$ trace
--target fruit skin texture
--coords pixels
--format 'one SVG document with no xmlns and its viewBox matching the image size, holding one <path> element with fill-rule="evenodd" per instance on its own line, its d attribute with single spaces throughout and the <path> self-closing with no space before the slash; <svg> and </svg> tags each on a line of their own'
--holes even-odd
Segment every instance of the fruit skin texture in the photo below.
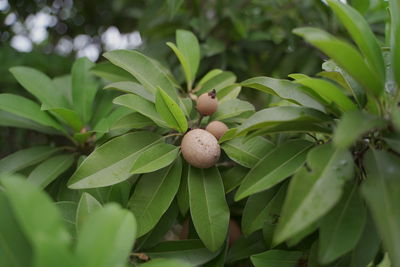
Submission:
<svg viewBox="0 0 400 267">
<path fill-rule="evenodd" d="M 212 122 L 208 124 L 205 130 L 209 132 L 213 135 L 219 140 L 225 133 L 225 132 L 229 130 L 228 126 L 222 122 L 218 121 L 212 121 Z"/>
<path fill-rule="evenodd" d="M 212 134 L 202 129 L 194 129 L 185 134 L 182 140 L 181 144 L 181 148 L 182 154 L 186 161 L 191 165 L 198 168 L 208 168 L 213 166 L 218 160 L 220 156 L 221 150 L 217 140 Z"/>
<path fill-rule="evenodd" d="M 196 107 L 200 114 L 204 115 L 202 116 L 207 116 L 211 115 L 217 111 L 218 105 L 218 101 L 216 97 L 214 92 L 209 92 L 211 93 L 205 93 L 199 96 L 197 100 L 197 105 Z"/>
</svg>

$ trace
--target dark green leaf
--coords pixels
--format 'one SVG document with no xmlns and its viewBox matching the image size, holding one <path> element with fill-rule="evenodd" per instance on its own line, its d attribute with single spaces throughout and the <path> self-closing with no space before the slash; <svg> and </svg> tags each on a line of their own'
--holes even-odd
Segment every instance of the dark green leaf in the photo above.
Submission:
<svg viewBox="0 0 400 267">
<path fill-rule="evenodd" d="M 0 110 L 0 126 L 7 127 L 15 127 L 20 128 L 31 129 L 40 132 L 53 135 L 59 135 L 62 133 L 57 130 L 53 128 L 42 125 L 35 122 L 26 118 L 15 115 L 11 113 Z"/>
<path fill-rule="evenodd" d="M 117 82 L 109 84 L 103 88 L 106 89 L 115 89 L 125 93 L 132 93 L 142 97 L 151 102 L 155 103 L 155 98 L 154 94 L 153 94 L 147 90 L 141 85 L 135 82 L 129 81 L 120 81 L 122 82 Z"/>
<path fill-rule="evenodd" d="M 126 115 L 120 118 L 112 124 L 110 130 L 123 130 L 138 129 L 143 128 L 149 126 L 155 125 L 153 121 L 137 112 L 135 112 Z"/>
<path fill-rule="evenodd" d="M 255 267 L 277 267 L 275 266 L 284 267 L 293 267 L 298 266 L 298 263 L 301 258 L 303 253 L 299 251 L 294 251 L 274 250 L 270 250 L 259 254 L 253 255 L 251 256 L 251 260 Z"/>
<path fill-rule="evenodd" d="M 223 102 L 218 105 L 218 110 L 212 115 L 210 120 L 214 120 L 223 121 L 223 120 L 237 116 L 245 112 L 252 111 L 254 111 L 254 106 L 248 102 L 237 99 L 232 99 Z"/>
<path fill-rule="evenodd" d="M 111 82 L 130 81 L 136 81 L 136 79 L 128 72 L 116 66 L 109 62 L 102 62 L 95 65 L 95 66 L 91 68 L 90 72 L 99 77 Z"/>
<path fill-rule="evenodd" d="M 222 173 L 222 177 L 225 190 L 226 194 L 232 191 L 241 184 L 242 181 L 247 174 L 248 173 L 248 169 L 240 166 L 236 166 Z"/>
<path fill-rule="evenodd" d="M 251 236 L 246 237 L 242 235 L 239 239 L 234 242 L 228 253 L 227 258 L 227 262 L 231 263 L 232 262 L 247 258 L 254 254 L 259 253 L 266 250 L 268 248 L 266 248 L 264 240 L 262 239 L 262 235 L 260 231 L 257 231 L 250 235 Z"/>
<path fill-rule="evenodd" d="M 389 0 L 389 8 L 391 17 L 390 26 L 390 38 L 391 54 L 391 58 L 393 74 L 398 87 L 400 84 L 400 52 L 398 48 L 400 44 L 400 4 L 398 0 Z"/>
</svg>

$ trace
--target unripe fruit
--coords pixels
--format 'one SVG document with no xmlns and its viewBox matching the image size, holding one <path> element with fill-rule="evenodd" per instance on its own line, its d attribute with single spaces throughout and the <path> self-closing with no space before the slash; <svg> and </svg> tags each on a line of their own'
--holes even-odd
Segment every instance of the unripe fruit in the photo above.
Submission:
<svg viewBox="0 0 400 267">
<path fill-rule="evenodd" d="M 227 125 L 222 122 L 218 121 L 212 121 L 212 122 L 208 124 L 205 130 L 209 132 L 213 135 L 219 140 L 225 133 L 229 129 Z"/>
<path fill-rule="evenodd" d="M 213 166 L 218 160 L 220 156 L 221 150 L 217 140 L 213 135 L 206 131 L 202 129 L 194 129 L 185 134 L 182 140 L 181 144 L 181 148 L 182 154 L 186 161 L 191 165 L 198 168 L 208 168 Z"/>
<path fill-rule="evenodd" d="M 196 107 L 200 114 L 204 116 L 213 115 L 211 114 L 215 113 L 218 107 L 218 101 L 216 97 L 216 93 L 215 89 L 209 93 L 205 93 L 199 96 L 197 100 L 197 105 Z"/>
</svg>

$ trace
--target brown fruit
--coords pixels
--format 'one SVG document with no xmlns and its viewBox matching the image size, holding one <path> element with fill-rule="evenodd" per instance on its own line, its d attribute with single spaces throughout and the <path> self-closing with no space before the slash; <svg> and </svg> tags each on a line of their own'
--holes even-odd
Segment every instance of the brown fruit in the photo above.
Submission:
<svg viewBox="0 0 400 267">
<path fill-rule="evenodd" d="M 215 90 L 212 91 L 208 93 L 205 93 L 199 96 L 197 100 L 197 105 L 196 107 L 200 114 L 204 116 L 213 115 L 211 114 L 215 113 L 218 107 L 218 101 L 216 97 L 216 93 Z"/>
<path fill-rule="evenodd" d="M 227 125 L 222 122 L 218 121 L 212 121 L 212 122 L 208 124 L 205 130 L 209 132 L 213 135 L 219 140 L 225 133 L 229 129 Z"/>
<path fill-rule="evenodd" d="M 216 138 L 210 133 L 202 129 L 194 129 L 185 134 L 182 140 L 181 144 L 181 148 L 182 154 L 186 161 L 191 165 L 198 168 L 207 168 L 211 167 L 218 161 L 221 151 L 220 147 Z"/>
</svg>

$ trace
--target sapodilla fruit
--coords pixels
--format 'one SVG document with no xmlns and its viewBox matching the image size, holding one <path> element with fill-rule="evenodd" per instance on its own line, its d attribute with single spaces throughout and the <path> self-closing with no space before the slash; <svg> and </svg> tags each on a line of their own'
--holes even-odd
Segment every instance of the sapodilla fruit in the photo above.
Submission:
<svg viewBox="0 0 400 267">
<path fill-rule="evenodd" d="M 196 107 L 200 114 L 204 115 L 202 116 L 207 116 L 211 115 L 217 111 L 218 105 L 218 101 L 216 97 L 216 93 L 215 89 L 211 91 L 212 92 L 201 94 L 198 98 Z"/>
<path fill-rule="evenodd" d="M 181 144 L 181 148 L 182 154 L 186 161 L 191 165 L 198 168 L 208 168 L 213 166 L 218 160 L 220 156 L 221 150 L 217 140 L 212 134 L 202 129 L 194 129 L 185 134 L 182 140 Z"/>
<path fill-rule="evenodd" d="M 205 130 L 209 132 L 217 138 L 218 141 L 225 133 L 225 132 L 229 130 L 228 126 L 224 123 L 219 121 L 213 121 L 207 125 L 205 129 Z"/>
</svg>

